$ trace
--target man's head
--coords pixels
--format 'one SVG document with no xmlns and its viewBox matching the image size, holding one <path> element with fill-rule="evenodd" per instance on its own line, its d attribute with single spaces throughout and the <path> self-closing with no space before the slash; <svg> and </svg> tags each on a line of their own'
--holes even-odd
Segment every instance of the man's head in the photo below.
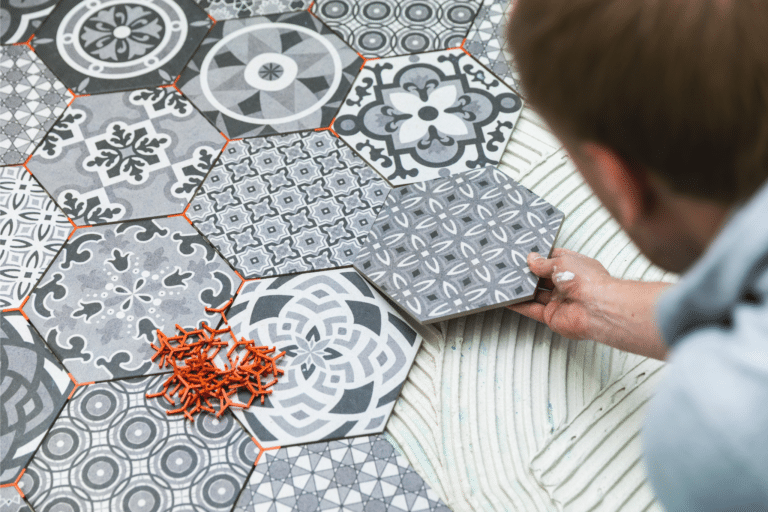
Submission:
<svg viewBox="0 0 768 512">
<path fill-rule="evenodd" d="M 677 271 L 685 270 L 708 244 L 729 209 L 752 195 L 768 177 L 768 3 L 764 0 L 516 0 L 509 27 L 510 44 L 521 77 L 524 97 L 542 114 L 565 145 L 588 183 L 645 254 L 662 267 Z"/>
</svg>

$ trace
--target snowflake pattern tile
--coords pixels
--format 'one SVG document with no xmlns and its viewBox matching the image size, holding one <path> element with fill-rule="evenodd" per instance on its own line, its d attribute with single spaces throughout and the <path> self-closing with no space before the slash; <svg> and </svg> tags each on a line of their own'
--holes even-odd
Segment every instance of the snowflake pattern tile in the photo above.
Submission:
<svg viewBox="0 0 768 512">
<path fill-rule="evenodd" d="M 485 0 L 478 13 L 467 36 L 464 48 L 482 64 L 489 68 L 492 72 L 511 87 L 517 89 L 519 76 L 514 66 L 512 55 L 507 49 L 506 26 L 506 10 L 513 4 L 508 0 Z"/>
<path fill-rule="evenodd" d="M 260 16 L 272 14 L 280 14 L 303 11 L 309 8 L 311 0 L 194 0 L 204 9 L 217 21 L 221 21 L 230 19 Z"/>
<path fill-rule="evenodd" d="M 188 210 L 188 217 L 246 279 L 351 265 L 391 188 L 341 141 L 325 131 L 244 140 L 230 143 Z"/>
<path fill-rule="evenodd" d="M 368 58 L 404 55 L 461 46 L 479 5 L 475 0 L 317 0 L 311 10 L 356 50 Z"/>
<path fill-rule="evenodd" d="M 24 45 L 0 46 L 0 165 L 16 165 L 24 163 L 57 118 L 63 113 L 70 98 L 66 88 L 36 54 Z"/>
<path fill-rule="evenodd" d="M 61 0 L 37 31 L 32 43 L 41 58 L 71 90 L 79 94 L 91 94 L 119 91 L 170 84 L 179 74 L 213 23 L 204 11 L 192 0 Z"/>
<path fill-rule="evenodd" d="M 23 0 L 10 0 L 7 6 L 0 6 L 0 44 L 9 44 L 27 42 L 45 18 L 52 10 L 58 0 L 38 0 L 30 2 Z"/>
<path fill-rule="evenodd" d="M 15 308 L 20 306 L 23 300 L 30 292 L 70 234 L 72 227 L 65 216 L 33 177 L 22 166 L 0 167 L 0 308 Z"/>
<path fill-rule="evenodd" d="M 226 140 L 176 89 L 167 87 L 91 96 L 77 99 L 53 127 L 38 151 L 28 163 L 28 167 L 57 201 L 65 213 L 79 225 L 91 225 L 181 213 L 208 172 Z M 63 167 L 70 171 L 61 173 Z"/>
<path fill-rule="evenodd" d="M 192 328 L 205 318 L 204 307 L 219 307 L 233 296 L 242 281 L 199 233 L 182 217 L 114 224 L 77 230 L 45 274 L 24 308 L 31 321 L 66 367 L 80 383 L 156 373 L 160 370 L 150 359 L 154 352 L 150 345 L 155 339 L 156 328 L 168 333 L 174 332 L 174 324 Z"/>
<path fill-rule="evenodd" d="M 269 345 L 286 352 L 278 365 L 286 372 L 275 385 L 265 405 L 234 411 L 245 427 L 266 447 L 290 445 L 379 433 L 383 430 L 421 343 L 424 331 L 412 326 L 353 269 L 324 271 L 246 282 L 228 312 L 229 324 L 238 335 L 255 341 L 256 345 Z"/>
<path fill-rule="evenodd" d="M 401 187 L 391 193 L 353 266 L 364 275 L 380 290 L 422 323 L 430 323 L 531 299 L 538 279 L 529 270 L 526 259 L 529 252 L 534 251 L 546 255 L 550 253 L 564 216 L 559 210 L 509 178 L 496 168 L 472 171 L 446 178 Z"/>
<path fill-rule="evenodd" d="M 26 319 L 18 312 L 0 313 L 0 404 L 3 412 L 0 416 L 0 484 L 7 484 L 15 481 L 50 428 L 74 386 L 67 373 Z"/>
<path fill-rule="evenodd" d="M 460 49 L 378 60 L 366 64 L 354 84 L 353 90 L 341 109 L 333 127 L 336 132 L 395 186 L 447 176 L 456 173 L 498 164 L 522 109 L 522 100 L 509 87 L 492 76 L 473 59 Z"/>
<path fill-rule="evenodd" d="M 425 482 L 394 449 L 383 436 L 367 436 L 284 448 L 274 451 L 267 451 L 254 470 L 235 507 L 234 512 L 275 512 L 286 510 L 309 512 L 320 510 L 358 510 L 386 512 L 449 512 L 448 508 Z"/>
<path fill-rule="evenodd" d="M 169 416 L 165 412 L 173 407 L 163 400 L 145 398 L 146 391 L 161 386 L 164 375 L 89 385 L 79 391 L 65 407 L 30 464 L 24 492 L 36 510 L 111 511 L 137 512 L 183 510 L 230 511 L 255 459 L 254 444 L 230 414 L 216 419 L 214 415 L 204 414 L 191 423 L 183 415 Z"/>
<path fill-rule="evenodd" d="M 349 89 L 363 61 L 353 50 L 308 12 L 302 12 L 217 22 L 179 79 L 178 86 L 209 119 L 231 139 L 320 128 L 330 124 Z"/>
</svg>

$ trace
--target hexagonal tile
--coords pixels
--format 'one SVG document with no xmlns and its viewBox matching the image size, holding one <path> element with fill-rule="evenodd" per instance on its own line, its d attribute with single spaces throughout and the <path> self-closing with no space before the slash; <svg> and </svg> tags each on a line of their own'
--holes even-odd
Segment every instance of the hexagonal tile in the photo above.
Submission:
<svg viewBox="0 0 768 512">
<path fill-rule="evenodd" d="M 0 94 L 4 98 L 0 105 L 0 165 L 17 165 L 23 163 L 58 117 L 64 111 L 71 96 L 66 88 L 46 66 L 34 52 L 24 45 L 0 47 Z"/>
<path fill-rule="evenodd" d="M 2 507 L 3 512 L 32 512 L 32 510 L 22 496 L 14 486 L 0 486 L 0 507 Z"/>
<path fill-rule="evenodd" d="M 0 44 L 12 44 L 28 41 L 35 31 L 57 3 L 57 0 L 39 0 L 34 2 L 14 2 L 11 8 L 0 7 L 0 17 L 3 21 L 0 24 Z"/>
<path fill-rule="evenodd" d="M 25 312 L 54 352 L 79 382 L 84 382 L 156 373 L 160 370 L 150 359 L 154 352 L 150 345 L 155 339 L 155 329 L 173 331 L 175 324 L 192 328 L 207 318 L 203 308 L 220 306 L 234 295 L 241 282 L 234 272 L 199 233 L 182 217 L 115 224 L 77 230 L 48 270 L 25 306 Z"/>
<path fill-rule="evenodd" d="M 95 0 L 86 2 L 79 0 L 61 0 L 38 30 L 32 42 L 38 54 L 69 88 L 80 94 L 93 94 L 169 84 L 177 77 L 213 23 L 204 11 L 191 0 Z"/>
<path fill-rule="evenodd" d="M 507 86 L 485 71 L 476 61 L 460 49 L 425 54 L 390 58 L 368 63 L 355 81 L 353 91 L 342 107 L 334 124 L 335 131 L 394 185 L 399 185 L 447 176 L 454 173 L 498 164 L 522 109 L 522 100 Z"/>
<path fill-rule="evenodd" d="M 255 405 L 246 410 L 235 409 L 235 414 L 263 446 L 285 446 L 382 432 L 424 336 L 434 336 L 434 331 L 413 326 L 353 269 L 324 271 L 246 282 L 229 311 L 229 323 L 236 335 L 255 340 L 256 345 L 269 345 L 286 352 L 278 365 L 286 372 L 275 385 L 264 406 Z"/>
<path fill-rule="evenodd" d="M 274 14 L 280 14 L 303 11 L 308 9 L 311 3 L 311 0 L 194 0 L 204 9 L 217 21 Z"/>
<path fill-rule="evenodd" d="M 66 214 L 80 226 L 182 213 L 227 140 L 174 88 L 166 87 L 77 98 L 70 108 L 53 127 L 38 151 L 28 163 L 29 169 L 53 196 Z"/>
<path fill-rule="evenodd" d="M 464 48 L 483 65 L 484 65 L 511 87 L 517 88 L 519 79 L 517 71 L 514 67 L 512 54 L 507 49 L 506 24 L 506 11 L 513 4 L 508 0 L 485 0 L 472 24 L 467 36 Z"/>
<path fill-rule="evenodd" d="M 368 58 L 403 55 L 456 47 L 461 45 L 478 8 L 476 0 L 317 0 L 311 10 L 355 49 Z"/>
<path fill-rule="evenodd" d="M 326 131 L 242 140 L 229 145 L 188 209 L 188 215 L 196 225 L 244 277 L 251 278 L 338 267 L 352 264 L 390 189 L 388 185 L 341 141 Z"/>
<path fill-rule="evenodd" d="M 234 509 L 237 512 L 260 512 L 266 510 L 299 510 L 303 511 L 328 510 L 343 510 L 431 512 L 449 512 L 448 508 L 435 493 L 383 436 L 367 436 L 285 448 L 265 452 L 264 458 L 255 468 Z"/>
<path fill-rule="evenodd" d="M 181 510 L 227 511 L 231 509 L 255 460 L 254 444 L 230 414 L 217 419 L 212 414 L 203 414 L 194 422 L 189 422 L 182 415 L 168 416 L 165 412 L 173 407 L 164 400 L 146 398 L 146 391 L 162 384 L 163 376 L 156 376 L 90 385 L 79 391 L 64 409 L 33 459 L 27 471 L 29 478 L 24 491 L 34 507 L 39 510 L 101 510 L 135 512 Z"/>
<path fill-rule="evenodd" d="M 526 260 L 528 253 L 534 251 L 546 255 L 550 253 L 564 217 L 559 210 L 509 178 L 498 169 L 491 168 L 472 171 L 441 179 L 409 185 L 395 190 L 391 193 L 353 266 L 380 290 L 422 323 L 430 323 L 532 299 L 539 278 L 530 272 Z"/>
<path fill-rule="evenodd" d="M 0 419 L 0 485 L 13 482 L 27 464 L 32 454 L 55 419 L 74 386 L 67 373 L 26 319 L 18 312 L 0 314 L 0 400 L 4 411 Z"/>
<path fill-rule="evenodd" d="M 362 59 L 340 39 L 308 12 L 218 22 L 182 74 L 177 85 L 208 118 L 231 139 L 291 132 L 329 126 L 362 63 Z"/>
<path fill-rule="evenodd" d="M 0 168 L 0 270 L 0 308 L 18 308 L 66 240 L 73 228 L 65 216 L 33 177 L 21 166 Z"/>
</svg>

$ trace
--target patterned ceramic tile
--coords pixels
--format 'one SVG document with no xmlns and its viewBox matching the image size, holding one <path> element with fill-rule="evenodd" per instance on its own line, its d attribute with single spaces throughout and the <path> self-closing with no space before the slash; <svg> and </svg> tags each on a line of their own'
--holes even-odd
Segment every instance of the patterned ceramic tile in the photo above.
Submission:
<svg viewBox="0 0 768 512">
<path fill-rule="evenodd" d="M 511 87 L 517 88 L 519 78 L 517 72 L 514 68 L 511 52 L 507 51 L 506 25 L 505 20 L 507 8 L 511 5 L 510 0 L 485 0 L 478 13 L 467 36 L 464 48 Z"/>
<path fill-rule="evenodd" d="M 205 12 L 191 0 L 61 0 L 37 31 L 33 43 L 38 54 L 67 86 L 77 93 L 86 94 L 110 92 L 169 84 L 177 77 L 213 23 Z"/>
<path fill-rule="evenodd" d="M 450 512 L 447 508 L 420 476 L 410 467 L 405 459 L 397 454 L 390 443 L 381 436 L 370 436 L 284 448 L 267 452 L 254 470 L 235 507 L 235 512 L 276 512 L 284 510 L 311 512 L 318 510 L 351 510 L 387 512 Z"/>
<path fill-rule="evenodd" d="M 313 6 L 313 12 L 358 51 L 368 58 L 402 55 L 461 46 L 479 5 L 476 0 L 317 0 Z"/>
<path fill-rule="evenodd" d="M 0 484 L 12 483 L 24 468 L 63 405 L 74 386 L 67 373 L 39 336 L 20 313 L 1 313 L 0 318 L 0 401 L 2 412 L 0 416 Z"/>
<path fill-rule="evenodd" d="M 172 331 L 175 324 L 191 328 L 206 318 L 204 307 L 222 305 L 233 296 L 241 281 L 201 235 L 182 217 L 169 218 L 93 227 L 76 231 L 44 276 L 25 306 L 25 312 L 54 352 L 79 382 L 84 382 L 155 373 L 160 370 L 150 360 L 156 329 Z"/>
<path fill-rule="evenodd" d="M 14 486 L 7 486 L 5 487 L 0 487 L 0 512 L 32 512 L 32 510 Z"/>
<path fill-rule="evenodd" d="M 246 282 L 229 311 L 229 324 L 238 335 L 255 341 L 257 345 L 269 345 L 286 352 L 279 365 L 286 372 L 275 385 L 265 405 L 234 411 L 249 431 L 265 446 L 284 446 L 382 432 L 422 340 L 422 334 L 413 327 L 353 269 L 326 271 Z"/>
<path fill-rule="evenodd" d="M 225 142 L 221 134 L 176 90 L 169 87 L 91 96 L 77 99 L 52 129 L 37 152 L 28 163 L 28 167 L 57 201 L 65 213 L 79 225 L 88 225 L 181 213 L 213 164 Z"/>
<path fill-rule="evenodd" d="M 230 511 L 254 461 L 253 443 L 230 414 L 216 420 L 214 415 L 204 414 L 193 422 L 187 421 L 182 415 L 168 416 L 165 411 L 173 407 L 163 400 L 145 398 L 146 391 L 160 386 L 164 376 L 122 380 L 86 386 L 66 406 L 34 457 L 27 471 L 31 475 L 24 492 L 36 510 L 149 512 L 179 510 Z"/>
<path fill-rule="evenodd" d="M 188 216 L 244 277 L 252 278 L 351 265 L 391 188 L 341 141 L 326 131 L 249 139 L 231 143 L 190 206 Z"/>
<path fill-rule="evenodd" d="M 399 188 L 391 193 L 353 266 L 362 273 L 382 291 L 422 323 L 428 323 L 531 299 L 538 280 L 529 270 L 525 259 L 531 250 L 549 255 L 563 219 L 563 214 L 548 203 L 509 178 L 498 169 L 488 168 Z"/>
<path fill-rule="evenodd" d="M 0 47 L 0 165 L 14 165 L 23 163 L 58 117 L 65 109 L 70 96 L 65 87 L 46 66 L 34 52 L 24 45 Z"/>
<path fill-rule="evenodd" d="M 311 2 L 310 0 L 194 0 L 201 6 L 215 19 L 219 21 L 237 18 L 241 18 L 274 14 L 280 14 L 307 10 Z"/>
<path fill-rule="evenodd" d="M 0 168 L 0 308 L 18 308 L 59 250 L 72 230 L 71 224 L 33 177 L 21 166 Z"/>
<path fill-rule="evenodd" d="M 362 63 L 362 59 L 340 39 L 308 12 L 217 22 L 182 75 L 178 83 L 182 90 L 203 113 L 230 138 L 237 138 L 290 132 L 329 126 Z"/>
<path fill-rule="evenodd" d="M 27 41 L 49 13 L 51 12 L 57 0 L 9 0 L 8 4 L 3 3 L 0 7 L 0 44 L 9 44 L 23 42 Z"/>
<path fill-rule="evenodd" d="M 339 113 L 334 124 L 335 131 L 395 185 L 421 181 L 498 163 L 522 109 L 522 101 L 510 88 L 493 77 L 460 49 L 379 60 L 367 64 L 354 83 L 355 87 Z"/>
</svg>

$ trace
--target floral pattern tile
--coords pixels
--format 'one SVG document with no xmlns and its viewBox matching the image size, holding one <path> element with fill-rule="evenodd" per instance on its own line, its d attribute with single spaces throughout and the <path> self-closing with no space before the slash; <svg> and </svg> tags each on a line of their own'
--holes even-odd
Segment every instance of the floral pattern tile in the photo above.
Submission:
<svg viewBox="0 0 768 512">
<path fill-rule="evenodd" d="M 449 512 L 448 508 L 425 482 L 383 436 L 366 436 L 305 445 L 288 447 L 266 452 L 252 474 L 235 507 L 235 512 L 277 512 L 283 510 L 295 510 L 301 512 L 313 512 L 319 510 L 357 510 L 387 512 Z"/>
<path fill-rule="evenodd" d="M 362 59 L 337 36 L 308 12 L 300 12 L 217 22 L 179 79 L 178 86 L 206 116 L 231 139 L 291 132 L 329 126 L 362 64 Z"/>
<path fill-rule="evenodd" d="M 78 225 L 91 225 L 181 213 L 208 172 L 226 140 L 175 88 L 167 87 L 91 96 L 77 99 L 47 135 L 38 151 L 28 163 L 28 167 L 71 219 Z M 61 173 L 63 167 L 70 171 Z"/>
<path fill-rule="evenodd" d="M 19 307 L 60 249 L 73 228 L 65 216 L 33 177 L 21 166 L 0 167 L 0 309 Z"/>
<path fill-rule="evenodd" d="M 0 484 L 7 484 L 15 481 L 50 428 L 74 386 L 67 373 L 26 319 L 18 312 L 0 313 L 0 410 Z"/>
<path fill-rule="evenodd" d="M 231 143 L 192 203 L 187 216 L 245 278 L 253 278 L 346 266 L 353 262 L 390 189 L 389 185 L 342 142 L 327 131 L 248 139 Z"/>
<path fill-rule="evenodd" d="M 390 195 L 353 266 L 370 280 L 382 292 L 422 323 L 431 323 L 531 299 L 539 279 L 529 271 L 526 259 L 529 252 L 550 253 L 564 217 L 559 210 L 509 178 L 497 168 L 488 168 L 401 187 Z"/>
<path fill-rule="evenodd" d="M 372 58 L 411 54 L 460 46 L 478 9 L 477 0 L 317 0 L 312 7 L 314 13 L 340 35 L 356 50 L 368 58 Z"/>
<path fill-rule="evenodd" d="M 192 328 L 207 318 L 203 308 L 221 306 L 234 295 L 241 282 L 234 272 L 199 233 L 182 216 L 162 219 L 113 224 L 77 230 L 45 274 L 23 309 L 54 352 L 79 382 L 97 381 L 159 372 L 159 368 L 149 360 L 154 353 L 150 345 L 155 339 L 157 328 L 171 333 L 175 324 Z"/>
<path fill-rule="evenodd" d="M 70 89 L 79 94 L 94 94 L 170 84 L 177 77 L 208 31 L 213 22 L 193 0 L 61 0 L 37 31 L 32 43 L 42 59 Z"/>
<path fill-rule="evenodd" d="M 215 19 L 219 21 L 237 18 L 260 16 L 272 14 L 280 14 L 303 11 L 309 8 L 311 0 L 194 0 Z"/>
<path fill-rule="evenodd" d="M 36 0 L 32 1 L 22 0 L 8 0 L 8 3 L 0 6 L 0 44 L 12 44 L 28 41 L 35 31 L 40 25 L 47 15 L 51 12 L 57 1 L 58 0 Z"/>
<path fill-rule="evenodd" d="M 460 49 L 378 60 L 368 63 L 359 75 L 334 124 L 335 131 L 395 186 L 447 176 L 456 173 L 498 164 L 522 109 L 522 100 L 505 84 L 499 81 Z"/>
<path fill-rule="evenodd" d="M 162 384 L 163 375 L 88 385 L 67 404 L 30 464 L 24 492 L 36 510 L 109 511 L 137 512 L 183 510 L 230 511 L 255 461 L 255 446 L 231 415 L 216 416 L 206 413 L 191 423 L 182 415 L 168 416 L 165 412 L 173 407 L 163 400 L 145 398 L 146 392 Z"/>
<path fill-rule="evenodd" d="M 0 47 L 0 125 L 0 165 L 14 165 L 23 164 L 58 117 L 63 113 L 70 98 L 65 86 L 29 47 L 22 45 Z"/>
<path fill-rule="evenodd" d="M 506 24 L 506 11 L 511 5 L 510 0 L 485 0 L 479 10 L 477 15 L 467 36 L 464 48 L 474 57 L 510 86 L 517 89 L 519 77 L 517 71 L 514 67 L 512 55 L 507 49 Z"/>
<path fill-rule="evenodd" d="M 324 271 L 246 282 L 228 312 L 229 324 L 238 335 L 255 341 L 256 345 L 275 346 L 278 352 L 286 351 L 278 366 L 286 372 L 275 385 L 265 405 L 234 411 L 245 427 L 266 447 L 285 446 L 382 432 L 409 371 L 424 335 L 430 334 L 413 326 L 353 269 Z"/>
</svg>

